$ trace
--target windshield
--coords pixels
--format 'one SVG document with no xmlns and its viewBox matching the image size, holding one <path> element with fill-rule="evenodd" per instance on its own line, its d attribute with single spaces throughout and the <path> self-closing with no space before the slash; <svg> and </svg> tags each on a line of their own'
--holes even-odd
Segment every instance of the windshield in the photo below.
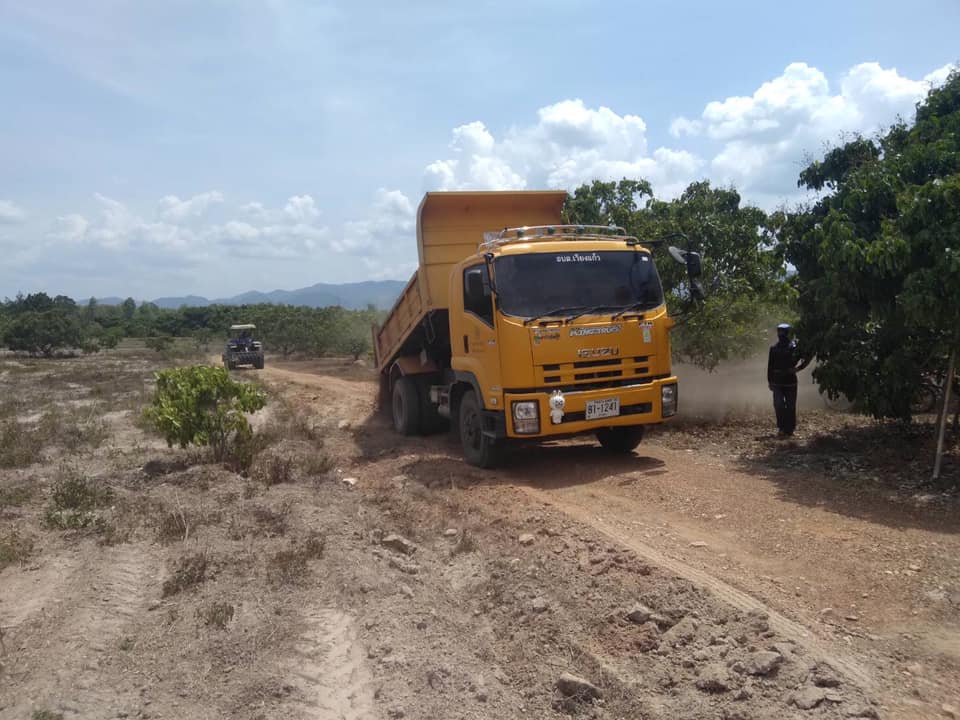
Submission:
<svg viewBox="0 0 960 720">
<path fill-rule="evenodd" d="M 652 258 L 646 252 L 622 251 L 543 253 L 501 256 L 494 263 L 499 310 L 509 315 L 530 318 L 553 314 L 572 315 L 596 308 L 597 312 L 618 310 L 635 306 L 639 309 L 659 306 L 663 301 L 661 285 Z"/>
</svg>

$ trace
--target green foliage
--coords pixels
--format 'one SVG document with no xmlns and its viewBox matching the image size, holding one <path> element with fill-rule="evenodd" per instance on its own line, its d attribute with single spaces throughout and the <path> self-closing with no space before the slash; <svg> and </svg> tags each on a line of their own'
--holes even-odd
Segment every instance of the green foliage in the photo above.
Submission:
<svg viewBox="0 0 960 720">
<path fill-rule="evenodd" d="M 59 350 L 79 347 L 82 342 L 81 328 L 76 313 L 76 307 L 72 300 L 59 296 L 52 300 L 43 293 L 17 299 L 20 307 L 4 325 L 3 343 L 11 350 L 49 357 Z"/>
<path fill-rule="evenodd" d="M 190 338 L 197 352 L 207 352 L 211 344 L 224 342 L 230 325 L 244 322 L 258 325 L 257 335 L 269 352 L 277 352 L 286 357 L 294 353 L 351 355 L 356 358 L 370 351 L 370 326 L 384 314 L 371 307 L 361 310 L 349 310 L 339 307 L 316 308 L 266 304 L 233 306 L 219 305 L 162 309 L 151 303 L 136 304 L 130 297 L 118 306 L 105 305 L 92 300 L 81 306 L 62 296 L 52 298 L 41 292 L 0 303 L 0 344 L 16 351 L 49 356 L 65 350 L 78 350 L 88 354 L 115 348 L 123 337 L 143 338 L 147 347 L 167 356 L 174 350 L 174 338 Z"/>
<path fill-rule="evenodd" d="M 743 205 L 735 189 L 711 187 L 707 182 L 692 183 L 677 200 L 663 201 L 653 198 L 649 182 L 624 179 L 619 182 L 597 182 L 577 188 L 564 206 L 564 221 L 581 224 L 619 225 L 642 240 L 654 240 L 673 233 L 684 233 L 703 256 L 703 281 L 708 294 L 704 307 L 692 311 L 685 268 L 671 259 L 664 245 L 653 250 L 671 314 L 685 316 L 673 333 L 673 353 L 681 359 L 711 369 L 724 360 L 750 355 L 765 340 L 770 323 L 789 313 L 793 293 L 786 282 L 783 255 L 776 240 L 783 218 L 781 214 L 768 215 L 758 208 Z"/>
<path fill-rule="evenodd" d="M 145 411 L 146 416 L 163 436 L 171 447 L 176 444 L 183 448 L 189 445 L 212 448 L 216 461 L 223 461 L 233 443 L 248 441 L 252 434 L 246 414 L 262 409 L 266 403 L 266 393 L 253 385 L 232 380 L 228 372 L 221 367 L 191 366 L 165 370 L 156 374 L 156 389 L 152 403 Z"/>
<path fill-rule="evenodd" d="M 150 349 L 162 354 L 168 353 L 173 348 L 174 342 L 174 338 L 168 335 L 162 335 L 160 336 L 149 337 L 144 340 L 145 346 Z"/>
<path fill-rule="evenodd" d="M 876 417 L 909 418 L 912 397 L 926 375 L 941 373 L 950 350 L 960 347 L 960 74 L 954 72 L 943 87 L 933 90 L 918 107 L 915 125 L 897 124 L 877 139 L 857 138 L 828 152 L 823 161 L 814 162 L 801 173 L 799 185 L 831 193 L 785 218 L 783 233 L 788 261 L 795 266 L 800 315 L 799 332 L 807 350 L 818 357 L 814 378 L 832 397 L 843 393 Z"/>
</svg>

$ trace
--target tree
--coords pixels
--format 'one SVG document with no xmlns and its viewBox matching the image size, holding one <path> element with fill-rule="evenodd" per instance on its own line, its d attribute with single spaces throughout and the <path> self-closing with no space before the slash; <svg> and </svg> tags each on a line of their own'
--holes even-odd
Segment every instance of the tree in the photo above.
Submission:
<svg viewBox="0 0 960 720">
<path fill-rule="evenodd" d="M 777 238 L 782 215 L 769 216 L 758 208 L 741 205 L 740 195 L 733 188 L 714 188 L 707 182 L 692 183 L 678 198 L 668 201 L 655 200 L 648 182 L 624 179 L 619 182 L 594 182 L 576 189 L 564 207 L 565 221 L 580 224 L 620 225 L 643 241 L 652 241 L 676 233 L 684 233 L 703 258 L 704 284 L 709 292 L 703 306 L 692 312 L 685 268 L 671 259 L 665 246 L 657 246 L 654 251 L 670 313 L 686 316 L 672 334 L 675 356 L 711 370 L 726 359 L 750 355 L 765 340 L 769 326 L 789 309 L 792 291 L 785 281 L 785 269 Z M 683 240 L 673 239 L 669 243 L 683 245 Z"/>
<path fill-rule="evenodd" d="M 3 342 L 10 350 L 43 355 L 49 357 L 59 350 L 67 348 L 78 348 L 82 341 L 79 323 L 75 317 L 57 308 L 39 312 L 32 310 L 18 314 L 7 324 L 4 330 Z"/>
<path fill-rule="evenodd" d="M 954 71 L 943 86 L 933 90 L 918 107 L 914 126 L 898 123 L 877 139 L 858 137 L 828 152 L 822 161 L 812 162 L 800 175 L 799 185 L 827 194 L 786 218 L 783 234 L 787 259 L 795 266 L 800 315 L 799 331 L 807 350 L 817 355 L 816 381 L 831 395 L 845 394 L 873 416 L 909 419 L 911 400 L 927 374 L 942 372 L 948 354 L 960 348 L 960 74 Z"/>
<path fill-rule="evenodd" d="M 233 443 L 249 440 L 252 432 L 245 414 L 258 411 L 266 405 L 266 396 L 263 391 L 253 385 L 232 380 L 226 370 L 219 367 L 192 366 L 165 370 L 156 374 L 156 389 L 151 405 L 146 408 L 145 416 L 164 437 L 170 447 L 176 444 L 183 449 L 189 445 L 212 448 L 216 461 L 222 461 Z"/>
</svg>

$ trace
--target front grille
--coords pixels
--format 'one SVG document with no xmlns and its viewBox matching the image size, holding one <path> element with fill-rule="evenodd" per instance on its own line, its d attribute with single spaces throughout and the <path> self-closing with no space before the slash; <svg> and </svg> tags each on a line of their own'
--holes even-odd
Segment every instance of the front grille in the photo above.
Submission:
<svg viewBox="0 0 960 720">
<path fill-rule="evenodd" d="M 631 405 L 621 406 L 619 415 L 613 417 L 647 414 L 652 412 L 653 407 L 651 402 Z M 586 411 L 566 412 L 560 424 L 584 421 L 586 418 Z"/>
<path fill-rule="evenodd" d="M 599 367 L 618 366 L 622 364 L 622 359 L 606 359 L 608 360 L 584 361 L 573 363 L 573 367 L 576 369 Z"/>
<path fill-rule="evenodd" d="M 650 356 L 625 356 L 577 360 L 566 363 L 543 364 L 538 370 L 542 374 L 538 379 L 539 388 L 526 389 L 526 392 L 535 392 L 543 389 L 544 385 L 552 391 L 558 389 L 568 392 L 582 390 L 594 390 L 644 384 L 658 378 L 650 376 Z"/>
<path fill-rule="evenodd" d="M 616 370 L 614 371 L 609 371 L 590 373 L 582 373 L 574 375 L 574 381 L 580 381 L 605 378 L 619 377 L 623 374 L 621 370 Z"/>
</svg>

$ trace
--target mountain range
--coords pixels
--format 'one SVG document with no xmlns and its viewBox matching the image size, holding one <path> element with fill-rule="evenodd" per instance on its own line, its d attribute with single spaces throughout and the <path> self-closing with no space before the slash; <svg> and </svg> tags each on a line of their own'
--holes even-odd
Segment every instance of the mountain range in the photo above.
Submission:
<svg viewBox="0 0 960 720">
<path fill-rule="evenodd" d="M 338 305 L 348 309 L 362 309 L 371 304 L 379 309 L 390 309 L 406 283 L 400 281 L 384 280 L 342 284 L 329 284 L 319 283 L 308 287 L 292 290 L 274 290 L 270 292 L 250 291 L 226 298 L 210 299 L 196 295 L 161 297 L 149 301 L 162 308 L 178 308 L 182 306 L 205 306 L 214 304 L 235 305 L 267 303 L 314 307 L 322 307 Z M 98 303 L 106 305 L 120 305 L 125 299 L 117 297 L 96 298 Z"/>
</svg>

